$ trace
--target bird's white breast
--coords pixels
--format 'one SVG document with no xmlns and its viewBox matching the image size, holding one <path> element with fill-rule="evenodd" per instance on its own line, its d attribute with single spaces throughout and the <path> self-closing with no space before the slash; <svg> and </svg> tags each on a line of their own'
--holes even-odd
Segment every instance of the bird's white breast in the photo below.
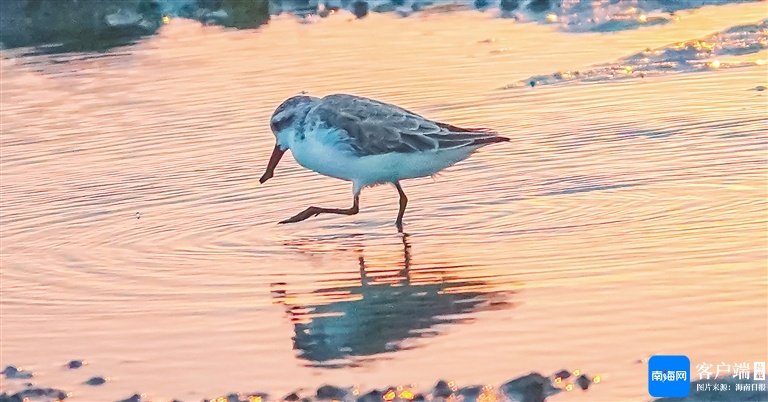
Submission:
<svg viewBox="0 0 768 402">
<path fill-rule="evenodd" d="M 396 182 L 400 180 L 428 176 L 432 175 L 468 157 L 476 148 L 453 149 L 449 150 L 407 153 L 390 153 L 377 155 L 357 156 L 335 143 L 328 141 L 321 141 L 322 136 L 307 136 L 305 140 L 293 142 L 290 148 L 297 163 L 306 168 L 323 175 L 353 182 L 362 187 L 375 184 Z"/>
</svg>

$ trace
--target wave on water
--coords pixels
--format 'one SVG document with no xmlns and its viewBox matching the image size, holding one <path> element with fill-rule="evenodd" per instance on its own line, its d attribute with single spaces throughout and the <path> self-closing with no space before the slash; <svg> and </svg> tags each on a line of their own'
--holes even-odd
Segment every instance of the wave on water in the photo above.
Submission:
<svg viewBox="0 0 768 402">
<path fill-rule="evenodd" d="M 646 49 L 642 51 L 603 65 L 597 65 L 590 69 L 578 71 L 560 71 L 545 75 L 537 75 L 518 81 L 503 88 L 507 89 L 574 82 L 599 82 L 656 76 L 674 73 L 685 73 L 717 70 L 722 69 L 765 65 L 768 61 L 763 59 L 745 60 L 737 60 L 738 56 L 755 54 L 768 48 L 768 18 L 756 23 L 735 26 L 699 39 L 675 43 L 655 49 Z M 735 60 L 723 59 L 729 57 Z"/>
</svg>

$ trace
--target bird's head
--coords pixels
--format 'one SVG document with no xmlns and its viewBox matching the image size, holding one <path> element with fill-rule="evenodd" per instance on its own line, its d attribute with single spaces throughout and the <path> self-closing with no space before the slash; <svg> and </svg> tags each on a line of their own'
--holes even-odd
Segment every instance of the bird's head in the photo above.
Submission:
<svg viewBox="0 0 768 402">
<path fill-rule="evenodd" d="M 277 144 L 284 150 L 288 149 L 292 138 L 301 129 L 300 125 L 306 115 L 312 107 L 319 99 L 314 97 L 303 95 L 298 95 L 289 98 L 280 104 L 273 113 L 270 122 L 271 129 L 277 140 Z"/>
<path fill-rule="evenodd" d="M 301 125 L 305 117 L 310 110 L 319 99 L 314 97 L 303 95 L 297 95 L 287 99 L 279 105 L 272 115 L 270 122 L 270 127 L 276 138 L 276 144 L 269 161 L 266 171 L 259 181 L 263 183 L 267 180 L 272 177 L 275 169 L 285 151 L 289 148 L 295 136 L 300 133 L 302 129 Z"/>
</svg>

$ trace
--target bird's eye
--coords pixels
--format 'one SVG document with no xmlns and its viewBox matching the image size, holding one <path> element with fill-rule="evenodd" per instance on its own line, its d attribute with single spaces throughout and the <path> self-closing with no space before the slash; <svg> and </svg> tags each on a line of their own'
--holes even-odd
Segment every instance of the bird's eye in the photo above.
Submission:
<svg viewBox="0 0 768 402">
<path fill-rule="evenodd" d="M 272 120 L 270 123 L 273 132 L 279 132 L 283 130 L 291 125 L 293 120 L 293 117 L 294 116 L 290 115 L 277 120 Z"/>
</svg>

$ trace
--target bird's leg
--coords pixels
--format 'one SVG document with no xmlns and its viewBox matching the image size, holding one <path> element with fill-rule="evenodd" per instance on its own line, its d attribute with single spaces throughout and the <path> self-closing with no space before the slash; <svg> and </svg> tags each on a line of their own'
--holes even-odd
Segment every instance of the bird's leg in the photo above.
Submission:
<svg viewBox="0 0 768 402">
<path fill-rule="evenodd" d="M 402 232 L 403 228 L 402 220 L 404 215 L 405 210 L 407 205 L 408 199 L 398 181 L 394 184 L 400 196 L 399 201 L 399 212 L 396 221 L 396 225 L 399 232 Z"/>
<path fill-rule="evenodd" d="M 307 219 L 313 216 L 316 216 L 322 213 L 350 215 L 356 215 L 359 211 L 359 193 L 354 195 L 353 206 L 347 209 L 329 208 L 321 208 L 312 206 L 290 218 L 279 222 L 281 224 L 299 222 Z"/>
</svg>

